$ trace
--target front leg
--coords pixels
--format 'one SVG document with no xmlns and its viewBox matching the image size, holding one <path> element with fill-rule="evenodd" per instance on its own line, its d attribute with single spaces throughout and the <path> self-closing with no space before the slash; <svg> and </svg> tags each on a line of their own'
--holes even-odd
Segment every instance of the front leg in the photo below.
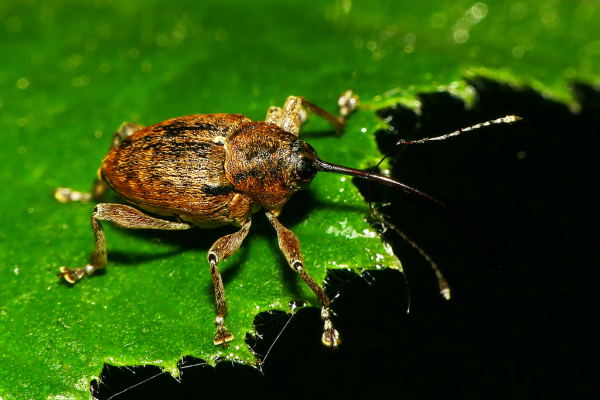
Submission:
<svg viewBox="0 0 600 400">
<path fill-rule="evenodd" d="M 177 223 L 159 219 L 149 216 L 134 208 L 127 205 L 117 204 L 101 203 L 94 207 L 94 211 L 91 218 L 91 224 L 94 235 L 95 243 L 95 247 L 89 264 L 82 268 L 71 268 L 61 267 L 59 276 L 64 278 L 70 283 L 75 283 L 87 275 L 91 275 L 96 271 L 105 267 L 107 263 L 106 241 L 104 232 L 100 220 L 110 221 L 120 227 L 131 229 L 183 230 L 191 228 L 194 225 L 187 223 Z"/>
<path fill-rule="evenodd" d="M 324 330 L 322 338 L 322 342 L 325 346 L 335 348 L 342 342 L 339 333 L 333 326 L 331 319 L 330 300 L 323 289 L 308 273 L 304 268 L 304 263 L 300 251 L 300 243 L 296 235 L 280 223 L 273 212 L 267 211 L 266 213 L 267 217 L 276 230 L 280 248 L 287 260 L 291 268 L 298 273 L 313 292 L 314 292 L 322 306 L 321 317 L 324 322 Z"/>
<path fill-rule="evenodd" d="M 291 133 L 298 135 L 300 126 L 306 118 L 305 111 L 301 108 L 304 107 L 328 121 L 335 130 L 338 135 L 340 135 L 350 114 L 355 110 L 358 104 L 358 97 L 353 94 L 352 90 L 348 90 L 339 96 L 338 101 L 340 117 L 337 117 L 319 107 L 305 98 L 297 96 L 289 96 L 287 99 L 283 108 L 275 107 L 270 107 L 267 113 L 266 122 L 270 122 Z"/>
</svg>

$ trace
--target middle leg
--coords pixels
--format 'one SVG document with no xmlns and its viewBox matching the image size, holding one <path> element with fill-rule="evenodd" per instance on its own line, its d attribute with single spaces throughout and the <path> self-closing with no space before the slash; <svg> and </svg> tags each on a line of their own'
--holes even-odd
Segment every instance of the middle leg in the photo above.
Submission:
<svg viewBox="0 0 600 400">
<path fill-rule="evenodd" d="M 225 317 L 227 313 L 227 307 L 222 279 L 218 269 L 218 263 L 222 260 L 224 260 L 236 252 L 247 235 L 251 225 L 251 220 L 249 217 L 244 223 L 242 227 L 239 231 L 221 238 L 216 241 L 210 249 L 208 253 L 208 260 L 210 264 L 211 273 L 215 291 L 215 295 L 217 307 L 217 316 L 215 322 L 217 329 L 214 341 L 214 345 L 222 344 L 225 348 L 228 342 L 234 339 L 234 336 L 229 332 L 225 326 Z"/>
</svg>

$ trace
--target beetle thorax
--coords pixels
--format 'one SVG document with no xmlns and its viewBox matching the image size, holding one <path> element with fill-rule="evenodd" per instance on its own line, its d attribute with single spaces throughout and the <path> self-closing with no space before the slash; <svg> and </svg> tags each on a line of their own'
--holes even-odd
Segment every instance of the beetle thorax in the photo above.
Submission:
<svg viewBox="0 0 600 400">
<path fill-rule="evenodd" d="M 296 169 L 299 158 L 299 148 L 306 152 L 305 146 L 311 147 L 298 140 L 295 135 L 285 131 L 277 126 L 266 122 L 257 121 L 244 123 L 227 139 L 225 169 L 227 179 L 240 191 L 269 210 L 280 209 L 290 197 L 294 193 L 311 181 L 299 179 Z"/>
</svg>

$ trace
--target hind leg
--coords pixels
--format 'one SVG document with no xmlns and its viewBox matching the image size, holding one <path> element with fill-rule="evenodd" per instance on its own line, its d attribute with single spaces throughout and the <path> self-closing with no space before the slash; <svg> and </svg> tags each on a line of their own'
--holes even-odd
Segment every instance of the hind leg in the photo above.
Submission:
<svg viewBox="0 0 600 400">
<path fill-rule="evenodd" d="M 61 267 L 59 276 L 63 277 L 70 283 L 75 283 L 87 275 L 91 275 L 96 271 L 105 267 L 107 263 L 106 241 L 104 231 L 100 222 L 101 220 L 110 221 L 120 227 L 131 229 L 187 230 L 194 225 L 187 223 L 177 223 L 156 218 L 149 216 L 134 208 L 128 205 L 116 204 L 102 203 L 94 207 L 94 211 L 91 218 L 91 224 L 94 235 L 95 245 L 89 264 L 81 268 L 73 268 Z"/>
<path fill-rule="evenodd" d="M 108 189 L 108 186 L 98 178 L 96 178 L 93 183 L 91 192 L 83 192 L 74 190 L 70 188 L 62 187 L 55 189 L 54 194 L 56 199 L 60 202 L 64 203 L 77 201 L 82 202 L 100 201 Z M 111 140 L 109 151 L 115 147 L 125 138 L 144 128 L 143 126 L 132 123 L 123 123 L 114 134 Z"/>
</svg>

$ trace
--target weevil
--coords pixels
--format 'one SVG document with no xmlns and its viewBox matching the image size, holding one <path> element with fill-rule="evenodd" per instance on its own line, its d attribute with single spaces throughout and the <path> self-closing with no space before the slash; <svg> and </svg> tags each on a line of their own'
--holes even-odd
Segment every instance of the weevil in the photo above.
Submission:
<svg viewBox="0 0 600 400">
<path fill-rule="evenodd" d="M 109 221 L 120 227 L 133 229 L 187 230 L 193 227 L 212 228 L 230 224 L 240 227 L 238 231 L 218 239 L 208 251 L 208 261 L 214 287 L 217 308 L 215 345 L 225 345 L 234 338 L 225 325 L 227 310 L 224 287 L 218 267 L 219 263 L 236 252 L 249 232 L 252 214 L 263 209 L 276 232 L 279 246 L 291 268 L 296 271 L 316 296 L 321 305 L 321 317 L 324 323 L 322 342 L 325 346 L 337 348 L 342 339 L 331 321 L 330 300 L 323 289 L 305 270 L 298 237 L 277 220 L 283 207 L 293 194 L 307 186 L 319 172 L 329 172 L 366 178 L 413 193 L 444 207 L 432 197 L 392 179 L 367 172 L 321 161 L 312 146 L 298 138 L 301 123 L 305 117 L 304 108 L 327 120 L 339 134 L 358 103 L 358 98 L 349 90 L 339 97 L 339 116 L 335 116 L 302 97 L 289 96 L 283 107 L 269 107 L 265 121 L 252 121 L 241 114 L 199 114 L 170 119 L 148 127 L 125 122 L 113 135 L 109 151 L 102 162 L 92 193 L 83 193 L 67 188 L 57 188 L 55 197 L 62 202 L 100 199 L 107 190 L 111 189 L 130 204 L 99 203 L 94 207 L 91 220 L 95 243 L 90 263 L 81 268 L 61 267 L 59 275 L 72 284 L 106 267 L 107 256 L 105 235 L 100 221 Z"/>
</svg>

